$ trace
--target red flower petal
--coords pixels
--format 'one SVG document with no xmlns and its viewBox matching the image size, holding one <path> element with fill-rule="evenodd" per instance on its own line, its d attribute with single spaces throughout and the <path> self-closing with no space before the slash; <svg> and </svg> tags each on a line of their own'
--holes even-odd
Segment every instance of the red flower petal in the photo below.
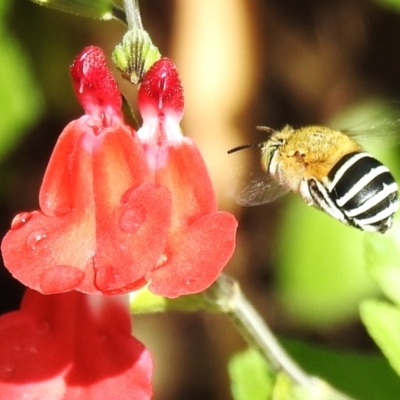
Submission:
<svg viewBox="0 0 400 400">
<path fill-rule="evenodd" d="M 20 311 L 13 312 L 0 317 L 0 391 L 2 399 L 17 400 L 24 398 L 41 400 L 47 398 L 54 400 L 93 399 L 150 399 L 152 390 L 150 381 L 152 368 L 151 356 L 138 341 L 131 336 L 131 327 L 129 311 L 126 297 L 88 296 L 75 292 L 58 295 L 44 296 L 36 292 L 27 290 Z"/>
<path fill-rule="evenodd" d="M 90 268 L 95 247 L 94 203 L 90 200 L 93 196 L 93 189 L 91 158 L 91 152 L 86 149 L 93 145 L 95 136 L 84 131 L 85 126 L 81 119 L 69 124 L 61 135 L 51 158 L 44 180 L 40 196 L 40 200 L 42 211 L 36 211 L 30 214 L 30 218 L 24 223 L 12 224 L 12 228 L 5 236 L 2 243 L 2 251 L 5 264 L 16 278 L 28 286 L 44 293 L 53 293 L 71 290 L 80 286 L 86 286 L 93 281 L 93 269 Z"/>
<path fill-rule="evenodd" d="M 146 283 L 144 279 L 145 274 L 155 267 L 164 251 L 171 214 L 171 197 L 169 191 L 164 187 L 146 181 L 149 174 L 143 151 L 137 138 L 130 138 L 125 141 L 117 141 L 114 137 L 116 133 L 112 132 L 98 139 L 93 159 L 94 195 L 96 202 L 96 221 L 97 243 L 94 261 L 96 286 L 103 292 L 112 293 L 137 289 Z"/>
<path fill-rule="evenodd" d="M 179 143 L 166 141 L 160 148 L 160 152 L 168 161 L 157 169 L 157 182 L 168 187 L 172 195 L 173 203 L 172 219 L 166 251 L 167 258 L 163 265 L 151 274 L 151 284 L 149 288 L 155 293 L 169 297 L 176 297 L 180 295 L 200 292 L 210 286 L 215 280 L 233 253 L 235 246 L 235 235 L 238 221 L 229 213 L 216 212 L 216 203 L 214 191 L 205 165 L 197 148 L 189 139 L 185 138 Z"/>
<path fill-rule="evenodd" d="M 201 292 L 210 286 L 217 278 L 229 260 L 234 250 L 237 222 L 233 215 L 223 212 L 218 212 L 200 217 L 191 225 L 178 231 L 169 237 L 168 245 L 166 253 L 166 263 L 151 273 L 151 282 L 149 288 L 153 293 L 172 298 L 184 295 Z"/>
</svg>

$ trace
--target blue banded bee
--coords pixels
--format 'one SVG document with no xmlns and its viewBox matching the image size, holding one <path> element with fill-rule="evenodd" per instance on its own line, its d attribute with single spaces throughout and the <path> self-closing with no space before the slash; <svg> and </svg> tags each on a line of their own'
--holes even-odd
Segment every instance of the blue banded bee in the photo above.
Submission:
<svg viewBox="0 0 400 400">
<path fill-rule="evenodd" d="M 261 148 L 261 168 L 268 174 L 265 179 L 251 182 L 238 196 L 237 203 L 246 206 L 258 205 L 269 202 L 290 191 L 300 194 L 307 205 L 316 207 L 342 223 L 367 231 L 376 231 L 383 233 L 392 226 L 393 216 L 399 207 L 398 186 L 388 168 L 363 150 L 360 145 L 343 132 L 320 126 L 310 126 L 298 129 L 287 126 L 280 131 L 265 127 L 256 128 L 268 132 L 271 136 L 264 142 L 256 145 L 248 144 L 229 150 L 229 154 L 246 148 L 257 147 Z"/>
</svg>

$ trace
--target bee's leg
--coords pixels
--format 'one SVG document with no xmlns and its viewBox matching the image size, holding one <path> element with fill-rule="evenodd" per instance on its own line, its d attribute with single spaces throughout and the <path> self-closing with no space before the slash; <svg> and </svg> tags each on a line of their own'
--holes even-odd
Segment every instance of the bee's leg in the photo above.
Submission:
<svg viewBox="0 0 400 400">
<path fill-rule="evenodd" d="M 299 193 L 302 198 L 304 201 L 308 206 L 312 206 L 314 205 L 314 201 L 309 189 L 309 182 L 305 179 L 303 179 L 300 183 L 299 189 Z"/>
<path fill-rule="evenodd" d="M 306 179 L 305 184 L 307 184 L 309 194 L 313 201 L 313 205 L 320 209 L 329 215 L 342 223 L 349 224 L 350 222 L 342 211 L 336 204 L 332 198 L 330 194 L 324 185 L 320 182 L 314 178 L 311 178 L 307 180 Z"/>
</svg>

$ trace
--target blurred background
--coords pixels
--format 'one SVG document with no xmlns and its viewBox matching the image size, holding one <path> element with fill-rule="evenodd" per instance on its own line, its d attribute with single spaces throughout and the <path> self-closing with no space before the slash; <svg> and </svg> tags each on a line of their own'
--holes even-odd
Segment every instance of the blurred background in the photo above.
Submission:
<svg viewBox="0 0 400 400">
<path fill-rule="evenodd" d="M 279 129 L 288 124 L 297 127 L 319 123 L 342 129 L 384 120 L 393 128 L 400 117 L 400 8 L 371 0 L 310 0 L 306 2 L 291 0 L 144 0 L 140 3 L 144 25 L 163 55 L 172 58 L 177 65 L 185 88 L 186 110 L 182 125 L 184 133 L 194 139 L 203 154 L 218 195 L 220 208 L 234 213 L 239 221 L 236 253 L 225 271 L 239 280 L 244 292 L 280 337 L 294 339 L 341 354 L 349 352 L 379 359 L 379 352 L 359 321 L 358 306 L 360 299 L 380 295 L 364 269 L 363 241 L 366 234 L 341 225 L 322 213 L 308 207 L 294 195 L 289 195 L 270 204 L 248 208 L 239 207 L 231 197 L 235 187 L 244 184 L 252 173 L 259 173 L 259 154 L 256 148 L 227 156 L 227 151 L 237 145 L 265 141 L 265 133 L 254 130 L 257 124 Z M 109 57 L 125 31 L 121 23 L 91 20 L 38 6 L 27 0 L 2 0 L 0 7 L 0 220 L 1 237 L 8 230 L 13 216 L 21 211 L 37 209 L 40 184 L 54 144 L 65 125 L 83 113 L 73 95 L 68 68 L 75 56 L 88 44 L 101 46 Z M 151 351 L 155 360 L 155 400 L 231 399 L 226 364 L 234 352 L 245 348 L 245 344 L 226 317 L 216 315 L 172 313 L 134 318 L 135 333 Z M 0 313 L 17 308 L 24 289 L 0 266 Z M 367 148 L 400 178 L 399 150 L 393 145 L 380 148 L 374 142 Z M 133 103 L 136 90 L 124 82 L 114 68 L 124 96 Z M 387 376 L 393 374 L 383 359 L 381 373 Z"/>
</svg>

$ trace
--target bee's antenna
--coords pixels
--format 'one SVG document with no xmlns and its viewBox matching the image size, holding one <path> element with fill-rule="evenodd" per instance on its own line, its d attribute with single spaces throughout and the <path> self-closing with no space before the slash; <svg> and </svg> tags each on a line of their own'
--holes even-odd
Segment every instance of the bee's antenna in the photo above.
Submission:
<svg viewBox="0 0 400 400">
<path fill-rule="evenodd" d="M 257 147 L 260 145 L 256 144 L 244 144 L 246 145 L 242 145 L 229 150 L 229 151 L 226 152 L 229 154 L 231 154 L 238 151 L 249 148 L 253 147 Z"/>
<path fill-rule="evenodd" d="M 270 134 L 271 135 L 275 133 L 276 131 L 272 128 L 264 126 L 256 126 L 256 129 L 260 131 L 264 131 Z"/>
<path fill-rule="evenodd" d="M 264 141 L 263 143 L 255 144 L 248 144 L 236 147 L 232 149 L 227 152 L 229 154 L 245 149 L 253 147 L 257 147 L 262 148 L 264 144 Z M 271 135 L 275 133 L 276 131 L 272 128 L 264 126 L 256 126 L 256 129 L 259 130 L 264 131 L 270 134 Z"/>
</svg>

